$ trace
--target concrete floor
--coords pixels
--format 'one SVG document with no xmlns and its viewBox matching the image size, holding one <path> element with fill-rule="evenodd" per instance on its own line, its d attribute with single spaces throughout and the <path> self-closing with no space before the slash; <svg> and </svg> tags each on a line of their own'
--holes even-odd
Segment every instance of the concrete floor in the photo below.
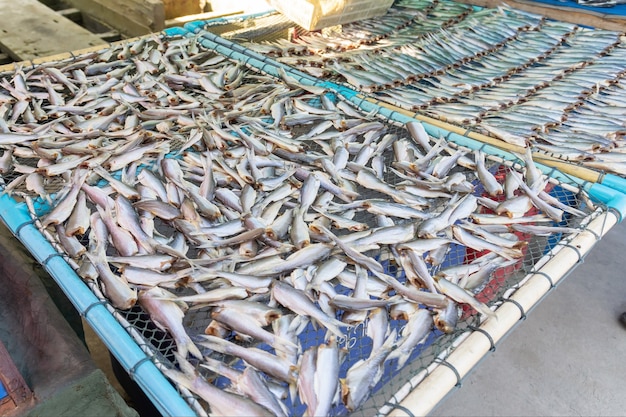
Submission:
<svg viewBox="0 0 626 417">
<path fill-rule="evenodd" d="M 543 300 L 529 314 L 497 347 L 496 351 L 488 355 L 463 381 L 462 387 L 453 391 L 431 412 L 432 416 L 626 416 L 626 329 L 621 326 L 618 320 L 619 315 L 626 310 L 626 222 L 615 226 L 591 251 L 582 263 Z"/>
</svg>

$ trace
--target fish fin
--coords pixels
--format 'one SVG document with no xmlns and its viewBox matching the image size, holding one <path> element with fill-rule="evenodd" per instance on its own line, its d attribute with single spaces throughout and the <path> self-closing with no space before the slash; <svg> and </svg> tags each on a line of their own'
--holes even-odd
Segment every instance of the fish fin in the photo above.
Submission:
<svg viewBox="0 0 626 417">
<path fill-rule="evenodd" d="M 228 347 L 225 345 L 226 341 L 217 337 L 209 335 L 200 335 L 205 340 L 197 343 L 200 345 L 214 351 L 222 353 L 228 353 Z"/>
<path fill-rule="evenodd" d="M 349 325 L 331 317 L 327 320 L 324 320 L 321 324 L 328 329 L 327 330 L 340 337 L 345 337 L 345 336 L 344 332 L 342 332 L 340 327 L 349 327 Z"/>
<path fill-rule="evenodd" d="M 339 379 L 341 390 L 341 397 L 344 404 L 348 404 L 350 395 L 350 388 L 346 381 L 346 378 L 341 378 Z"/>
</svg>

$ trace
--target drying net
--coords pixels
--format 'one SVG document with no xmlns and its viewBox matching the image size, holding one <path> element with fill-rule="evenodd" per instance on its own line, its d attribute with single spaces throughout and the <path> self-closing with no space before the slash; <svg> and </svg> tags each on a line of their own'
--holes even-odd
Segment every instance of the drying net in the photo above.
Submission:
<svg viewBox="0 0 626 417">
<path fill-rule="evenodd" d="M 623 175 L 625 171 L 622 111 L 625 103 L 622 99 L 625 49 L 621 33 L 578 26 L 507 8 L 483 9 L 448 1 L 405 0 L 397 2 L 387 15 L 313 33 L 293 32 L 289 40 L 279 37 L 261 42 L 251 37 L 239 36 L 244 45 L 317 77 L 341 83 L 371 95 L 382 102 L 431 117 L 521 146 L 530 141 L 535 151 L 593 169 Z"/>
<path fill-rule="evenodd" d="M 455 339 L 488 318 L 525 277 L 549 261 L 557 245 L 574 237 L 603 211 L 571 184 L 561 184 L 522 166 L 529 160 L 507 163 L 427 136 L 419 124 L 401 126 L 360 113 L 321 88 L 303 86 L 289 76 L 281 81 L 200 47 L 192 39 L 153 38 L 29 69 L 23 67 L 2 76 L 2 177 L 5 192 L 27 205 L 42 232 L 153 359 L 200 415 L 226 410 L 249 415 L 254 412 L 295 415 L 315 412 L 329 415 L 386 414 L 401 388 L 414 385 L 452 350 Z M 232 302 L 236 298 L 256 306 L 253 313 Z M 150 252 L 161 257 L 155 264 L 149 257 Z M 198 387 L 219 387 L 218 392 Z"/>
</svg>

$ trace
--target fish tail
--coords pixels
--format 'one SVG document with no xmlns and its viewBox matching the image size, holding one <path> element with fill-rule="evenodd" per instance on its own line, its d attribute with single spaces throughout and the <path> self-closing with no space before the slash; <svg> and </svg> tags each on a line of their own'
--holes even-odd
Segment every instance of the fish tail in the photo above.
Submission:
<svg viewBox="0 0 626 417">
<path fill-rule="evenodd" d="M 340 327 L 347 327 L 348 325 L 335 319 L 329 318 L 331 319 L 325 320 L 321 323 L 321 324 L 325 326 L 328 330 L 334 334 L 339 337 L 344 337 L 345 335 L 343 331 L 342 331 Z"/>
<path fill-rule="evenodd" d="M 199 349 L 194 342 L 190 339 L 185 343 L 185 347 L 189 353 L 193 356 L 198 359 L 202 359 L 204 357 L 203 356 Z"/>
<path fill-rule="evenodd" d="M 200 345 L 213 351 L 219 352 L 222 353 L 226 353 L 225 350 L 226 352 L 225 346 L 224 346 L 214 340 L 220 339 L 214 336 L 203 336 L 204 340 L 203 342 L 200 342 Z"/>
<path fill-rule="evenodd" d="M 473 306 L 482 314 L 483 314 L 489 318 L 492 318 L 497 320 L 497 316 L 495 312 L 490 309 L 486 304 L 482 303 L 481 303 L 476 306 Z"/>
<path fill-rule="evenodd" d="M 402 369 L 410 357 L 412 351 L 402 351 L 398 356 L 398 360 L 397 369 Z"/>
</svg>

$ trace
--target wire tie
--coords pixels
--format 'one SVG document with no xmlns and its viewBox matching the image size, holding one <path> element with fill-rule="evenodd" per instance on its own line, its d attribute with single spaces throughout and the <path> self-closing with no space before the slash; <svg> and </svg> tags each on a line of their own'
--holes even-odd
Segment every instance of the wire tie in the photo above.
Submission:
<svg viewBox="0 0 626 417">
<path fill-rule="evenodd" d="M 608 211 L 612 213 L 613 213 L 616 218 L 621 220 L 623 216 L 622 215 L 619 210 L 614 207 L 610 207 Z"/>
<path fill-rule="evenodd" d="M 504 302 L 508 302 L 512 303 L 517 306 L 521 313 L 520 321 L 521 320 L 525 320 L 526 318 L 526 314 L 522 306 L 515 300 L 508 298 L 504 299 L 501 300 Z"/>
<path fill-rule="evenodd" d="M 89 311 L 93 308 L 100 305 L 104 306 L 108 303 L 107 302 L 103 300 L 99 300 L 95 302 L 86 307 L 84 311 L 81 313 L 83 317 L 87 318 Z"/>
<path fill-rule="evenodd" d="M 439 359 L 441 360 L 435 360 L 435 362 L 444 365 L 453 371 L 457 378 L 457 382 L 455 386 L 456 387 L 461 387 L 462 385 L 461 381 L 461 377 L 457 369 L 451 364 L 445 360 L 443 359 Z"/>
<path fill-rule="evenodd" d="M 47 266 L 48 262 L 53 258 L 58 256 L 59 257 L 62 259 L 64 259 L 62 254 L 58 252 L 55 252 L 51 254 L 42 262 L 42 265 Z"/>
<path fill-rule="evenodd" d="M 411 417 L 415 417 L 415 415 L 407 408 L 399 404 L 395 404 L 388 402 L 386 402 L 382 405 L 384 405 L 392 407 L 392 409 L 398 409 L 405 412 L 407 414 Z"/>
<path fill-rule="evenodd" d="M 576 252 L 576 253 L 578 256 L 578 261 L 579 263 L 583 261 L 583 258 L 578 248 L 572 245 L 568 244 L 564 244 L 563 246 L 571 249 Z"/>
<path fill-rule="evenodd" d="M 589 182 L 587 180 L 583 180 L 585 181 L 580 185 L 583 185 L 579 188 L 584 189 L 588 184 L 589 186 Z"/>
<path fill-rule="evenodd" d="M 134 381 L 134 375 L 136 372 L 137 368 L 147 361 L 150 361 L 151 363 L 151 358 L 147 356 L 143 356 L 145 357 L 141 359 L 137 362 L 129 369 L 128 373 L 132 380 L 133 379 Z"/>
<path fill-rule="evenodd" d="M 489 351 L 491 352 L 495 352 L 496 348 L 494 341 L 490 334 L 485 330 L 479 327 L 477 327 L 473 325 L 469 325 L 467 326 L 470 330 L 481 333 L 489 340 L 491 346 L 490 347 Z"/>
<path fill-rule="evenodd" d="M 18 238 L 20 235 L 20 231 L 21 233 L 22 228 L 28 225 L 32 225 L 35 223 L 36 219 L 32 218 L 34 219 L 32 219 L 21 224 L 16 228 L 15 234 Z"/>
<path fill-rule="evenodd" d="M 601 236 L 597 233 L 594 231 L 590 229 L 584 229 L 584 231 L 588 232 L 593 235 L 596 239 L 596 241 L 600 240 L 601 238 Z"/>
<path fill-rule="evenodd" d="M 556 172 L 557 173 L 558 173 L 558 169 L 557 171 L 556 167 L 552 167 L 552 168 L 548 174 L 547 175 L 547 176 L 552 177 L 554 177 Z"/>
<path fill-rule="evenodd" d="M 548 281 L 550 285 L 550 289 L 554 288 L 555 286 L 554 282 L 553 281 L 550 276 L 546 273 L 541 271 L 534 271 L 533 274 L 544 276 Z"/>
</svg>

